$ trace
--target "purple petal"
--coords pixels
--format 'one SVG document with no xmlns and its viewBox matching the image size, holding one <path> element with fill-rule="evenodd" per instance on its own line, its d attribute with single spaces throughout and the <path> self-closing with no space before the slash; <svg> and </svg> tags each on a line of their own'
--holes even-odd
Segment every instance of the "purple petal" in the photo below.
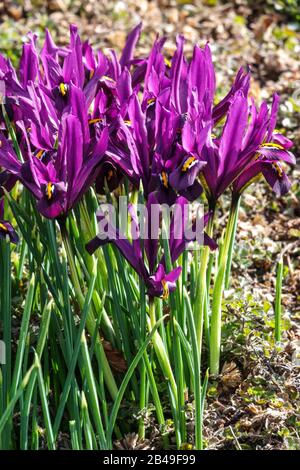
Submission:
<svg viewBox="0 0 300 470">
<path fill-rule="evenodd" d="M 66 162 L 67 178 L 69 185 L 74 185 L 81 169 L 83 161 L 83 139 L 81 127 L 81 124 L 78 118 L 72 115 L 67 115 L 62 122 L 62 139 L 61 144 L 58 150 L 58 154 L 57 159 L 62 162 Z"/>
<path fill-rule="evenodd" d="M 289 190 L 291 186 L 291 182 L 285 173 L 278 164 L 265 164 L 262 172 L 266 180 L 273 190 L 278 196 L 282 196 L 286 194 Z"/>
<path fill-rule="evenodd" d="M 120 64 L 123 68 L 124 67 L 132 60 L 134 52 L 135 47 L 140 35 L 142 26 L 142 23 L 140 23 L 130 32 L 127 38 L 126 43 L 121 56 L 120 60 Z"/>
<path fill-rule="evenodd" d="M 83 142 L 86 146 L 90 140 L 90 135 L 88 121 L 88 112 L 86 100 L 85 95 L 81 89 L 71 84 L 70 89 L 70 109 L 72 114 L 78 118 L 81 128 L 83 138 Z"/>
<path fill-rule="evenodd" d="M 21 164 L 16 155 L 9 141 L 5 138 L 3 134 L 0 134 L 0 166 L 11 173 L 19 177 L 21 168 Z"/>
<path fill-rule="evenodd" d="M 289 139 L 283 135 L 279 133 L 273 133 L 271 140 L 271 141 L 276 143 L 288 150 L 289 149 L 293 146 L 293 142 Z"/>
<path fill-rule="evenodd" d="M 133 131 L 141 165 L 143 172 L 142 176 L 144 180 L 145 186 L 149 177 L 149 155 L 147 137 L 147 131 L 145 121 L 145 116 L 142 112 L 140 103 L 136 94 L 134 94 L 131 99 L 129 105 L 128 110 L 129 118 L 131 122 L 133 127 Z"/>
<path fill-rule="evenodd" d="M 131 76 L 128 70 L 129 69 L 124 69 L 117 81 L 117 86 L 116 86 L 121 106 L 126 103 L 127 103 L 132 93 Z"/>
<path fill-rule="evenodd" d="M 230 108 L 228 116 L 226 121 L 221 139 L 220 147 L 219 151 L 220 157 L 219 176 L 226 172 L 226 173 L 235 166 L 242 146 L 242 142 L 248 120 L 248 108 L 247 99 L 241 94 L 237 94 Z"/>
<path fill-rule="evenodd" d="M 167 274 L 164 279 L 169 285 L 169 289 L 170 288 L 170 284 L 173 288 L 175 282 L 176 282 L 180 275 L 182 271 L 182 267 L 178 266 L 180 267 L 177 267 Z"/>
<path fill-rule="evenodd" d="M 19 238 L 16 232 L 10 223 L 6 221 L 0 219 L 0 238 L 5 239 L 7 235 L 9 238 L 11 243 L 18 243 L 19 239 Z"/>
<path fill-rule="evenodd" d="M 194 156 L 190 155 L 185 158 L 181 165 L 172 172 L 169 177 L 169 181 L 171 186 L 178 191 L 184 191 L 188 188 L 193 185 L 198 174 L 202 169 L 202 168 L 206 166 L 206 162 L 201 161 Z"/>
<path fill-rule="evenodd" d="M 177 45 L 177 49 L 174 55 L 172 62 L 171 72 L 172 84 L 172 89 L 171 94 L 174 105 L 178 113 L 181 114 L 180 86 L 181 80 L 181 73 L 183 65 L 183 55 L 184 37 L 180 35 L 176 39 Z"/>
<path fill-rule="evenodd" d="M 214 107 L 213 112 L 213 116 L 214 122 L 217 122 L 225 116 L 236 93 L 241 90 L 244 96 L 248 95 L 250 80 L 250 72 L 245 73 L 241 67 L 236 77 L 233 85 L 231 89 L 227 95 Z"/>
<path fill-rule="evenodd" d="M 259 148 L 258 152 L 259 154 L 265 156 L 268 160 L 281 161 L 279 160 L 284 161 L 290 164 L 295 165 L 296 163 L 296 159 L 294 155 L 292 153 L 285 149 L 276 147 L 270 143 L 269 145 L 265 144 Z"/>
<path fill-rule="evenodd" d="M 218 244 L 209 236 L 208 236 L 206 232 L 204 232 L 204 238 L 203 242 L 204 245 L 209 247 L 212 251 L 216 250 L 218 248 Z"/>
<path fill-rule="evenodd" d="M 194 181 L 194 183 L 190 186 L 184 190 L 180 191 L 180 195 L 185 197 L 188 201 L 192 202 L 198 199 L 202 193 L 203 192 L 203 188 L 199 182 L 198 181 Z"/>
<path fill-rule="evenodd" d="M 38 59 L 37 52 L 35 46 L 35 42 L 36 36 L 32 36 L 30 43 L 23 44 L 23 48 L 22 55 L 20 61 L 20 79 L 22 84 L 25 89 L 29 81 L 33 81 L 36 79 L 38 72 Z"/>
<path fill-rule="evenodd" d="M 271 108 L 269 124 L 267 138 L 268 139 L 265 140 L 270 141 L 273 133 L 276 126 L 276 123 L 279 106 L 280 98 L 278 97 L 280 96 L 275 93 L 273 96 L 272 106 Z"/>
<path fill-rule="evenodd" d="M 45 217 L 50 219 L 54 219 L 60 216 L 64 211 L 64 206 L 62 205 L 62 201 L 57 200 L 50 203 L 44 198 L 38 202 L 38 203 L 37 207 L 40 213 Z"/>
</svg>

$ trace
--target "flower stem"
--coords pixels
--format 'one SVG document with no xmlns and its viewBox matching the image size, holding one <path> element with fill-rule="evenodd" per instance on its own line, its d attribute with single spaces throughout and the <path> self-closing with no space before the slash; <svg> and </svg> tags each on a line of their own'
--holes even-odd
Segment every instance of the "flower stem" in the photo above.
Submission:
<svg viewBox="0 0 300 470">
<path fill-rule="evenodd" d="M 181 444 L 185 442 L 187 437 L 186 428 L 185 403 L 185 381 L 181 348 L 181 344 L 176 325 L 177 322 L 183 326 L 182 322 L 180 293 L 178 288 L 176 288 L 175 292 L 170 295 L 171 318 L 170 327 L 171 325 L 171 330 L 173 350 L 173 358 L 175 366 L 175 376 L 177 387 L 177 394 L 178 398 L 176 416 L 179 426 L 175 426 L 177 443 L 178 448 L 180 448 Z M 162 237 L 166 267 L 167 271 L 171 272 L 173 268 L 168 238 L 168 230 L 163 220 L 162 227 Z"/>
<path fill-rule="evenodd" d="M 145 409 L 147 401 L 147 395 L 146 391 L 147 385 L 147 379 L 146 372 L 145 361 L 141 361 L 140 366 L 140 390 L 139 405 L 141 411 Z M 146 300 L 145 287 L 142 281 L 140 281 L 140 301 L 141 315 L 140 317 L 143 323 L 146 317 Z M 140 439 L 145 439 L 145 423 L 143 413 L 139 421 L 139 427 L 138 434 Z M 143 335 L 145 332 L 145 325 L 140 325 L 142 326 L 141 330 Z"/>
<path fill-rule="evenodd" d="M 239 195 L 236 204 L 235 216 L 233 229 L 231 235 L 229 251 L 227 259 L 226 271 L 225 280 L 225 289 L 228 289 L 230 285 L 230 278 L 232 261 L 234 245 L 235 243 L 236 233 L 238 220 L 240 203 L 241 198 Z"/>
<path fill-rule="evenodd" d="M 184 292 L 185 300 L 187 307 L 187 316 L 189 327 L 190 336 L 192 351 L 194 367 L 194 373 L 192 378 L 193 382 L 194 393 L 195 403 L 195 450 L 203 450 L 203 434 L 202 436 L 203 418 L 201 392 L 201 370 L 200 353 L 198 349 L 196 330 L 190 302 L 189 295 L 184 287 Z"/>
<path fill-rule="evenodd" d="M 226 269 L 228 258 L 231 242 L 232 234 L 234 230 L 236 215 L 238 208 L 237 200 L 233 198 L 226 228 L 224 240 L 220 256 L 217 274 L 214 283 L 212 302 L 211 329 L 210 358 L 210 373 L 216 376 L 219 372 L 220 351 L 221 341 L 222 304 L 223 294 L 224 290 Z"/>
<path fill-rule="evenodd" d="M 167 353 L 163 341 L 157 330 L 154 334 L 152 339 L 155 351 L 161 368 L 165 377 L 169 382 L 173 397 L 176 404 L 178 400 L 177 397 L 177 387 Z M 150 298 L 149 304 L 149 308 L 150 326 L 152 330 L 156 324 L 156 320 L 155 303 L 153 298 Z"/>
<path fill-rule="evenodd" d="M 81 288 L 79 280 L 73 252 L 68 233 L 64 224 L 61 224 L 61 229 L 62 237 L 68 259 L 71 277 L 77 300 L 82 310 L 85 299 Z M 99 335 L 97 335 L 95 347 L 95 351 L 98 361 L 102 365 L 104 378 L 112 399 L 116 398 L 118 390 L 114 377 L 112 373 L 103 348 Z M 94 336 L 95 333 L 96 323 L 94 316 L 91 309 L 88 314 L 86 323 L 88 331 L 91 336 Z"/>
<path fill-rule="evenodd" d="M 200 257 L 200 268 L 199 275 L 197 280 L 196 297 L 194 309 L 194 316 L 199 354 L 201 355 L 202 342 L 203 330 L 203 324 L 205 305 L 205 300 L 209 289 L 209 285 L 207 285 L 207 268 L 209 259 L 210 249 L 208 246 L 203 246 Z M 213 209 L 212 214 L 209 220 L 206 231 L 207 235 L 211 237 L 213 232 L 213 228 L 214 218 L 215 209 Z M 207 317 L 205 324 L 205 327 L 209 330 L 208 319 Z"/>
<path fill-rule="evenodd" d="M 11 322 L 12 318 L 11 305 L 11 251 L 8 236 L 5 240 L 0 240 L 0 302 L 1 308 L 0 313 L 0 317 L 3 327 L 3 339 L 5 347 L 4 351 L 5 357 L 5 363 L 2 369 L 2 377 L 0 376 L 0 411 L 2 415 L 7 407 L 9 399 L 9 393 L 11 386 L 12 356 L 12 351 L 11 347 L 12 341 L 12 326 Z M 12 422 L 9 418 L 5 427 L 3 434 L 0 433 L 0 440 L 1 450 L 9 449 L 11 437 Z"/>
<path fill-rule="evenodd" d="M 279 260 L 277 265 L 276 286 L 275 310 L 275 338 L 276 342 L 280 342 L 281 340 L 281 309 L 282 311 L 281 302 L 282 285 L 283 271 L 283 264 L 282 255 Z"/>
</svg>

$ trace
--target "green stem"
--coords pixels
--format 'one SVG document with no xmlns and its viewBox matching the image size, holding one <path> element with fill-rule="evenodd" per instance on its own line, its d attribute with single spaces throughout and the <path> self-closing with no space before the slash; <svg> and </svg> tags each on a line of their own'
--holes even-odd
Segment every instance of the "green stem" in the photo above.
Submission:
<svg viewBox="0 0 300 470">
<path fill-rule="evenodd" d="M 5 240 L 0 240 L 0 257 L 1 267 L 0 278 L 1 298 L 0 296 L 1 306 L 0 317 L 3 327 L 3 339 L 5 347 L 5 363 L 2 367 L 2 376 L 3 374 L 1 405 L 1 414 L 5 411 L 9 398 L 9 394 L 11 386 L 12 356 L 11 342 L 12 336 L 11 321 L 12 317 L 11 306 L 11 256 L 10 243 L 7 236 Z M 12 422 L 8 421 L 5 431 L 1 437 L 1 449 L 9 449 L 11 438 L 11 430 Z"/>
<path fill-rule="evenodd" d="M 205 307 L 205 301 L 209 287 L 207 284 L 207 268 L 209 259 L 210 249 L 208 246 L 203 246 L 200 258 L 200 268 L 199 275 L 197 280 L 196 295 L 194 310 L 194 316 L 199 354 L 201 354 L 202 345 L 203 327 L 203 323 Z M 211 237 L 213 232 L 213 226 L 214 220 L 215 208 L 212 208 L 212 214 L 209 220 L 206 231 L 207 235 Z M 205 322 L 207 330 L 207 336 L 209 336 L 208 330 L 209 326 L 208 317 Z"/>
<path fill-rule="evenodd" d="M 14 370 L 10 394 L 12 398 L 17 390 L 19 384 L 22 371 L 22 367 L 28 332 L 29 326 L 30 316 L 32 312 L 32 306 L 34 298 L 35 288 L 35 278 L 34 274 L 32 274 L 26 299 L 25 306 L 23 314 L 19 338 Z"/>
<path fill-rule="evenodd" d="M 140 396 L 139 403 L 140 411 L 143 411 L 145 409 L 147 400 L 146 395 L 147 386 L 145 361 L 141 361 L 140 366 L 140 392 L 139 390 Z M 141 317 L 143 323 L 146 316 L 146 301 L 145 288 L 144 283 L 140 280 L 140 298 L 141 310 L 140 315 L 141 313 L 140 319 Z M 145 424 L 143 414 L 143 412 L 139 421 L 139 429 L 138 434 L 140 439 L 145 439 Z M 145 333 L 145 325 L 141 325 L 141 329 L 143 336 Z"/>
<path fill-rule="evenodd" d="M 238 209 L 237 200 L 233 198 L 226 228 L 224 240 L 218 266 L 218 269 L 214 284 L 212 302 L 211 328 L 210 359 L 210 373 L 216 376 L 219 372 L 220 351 L 221 341 L 221 333 L 222 311 L 222 303 L 225 280 L 226 269 L 232 234 L 236 216 L 236 212 Z"/>
<path fill-rule="evenodd" d="M 177 447 L 180 448 L 182 442 L 186 442 L 186 437 L 187 435 L 186 430 L 185 407 L 185 381 L 183 364 L 180 338 L 176 326 L 176 321 L 182 326 L 181 304 L 180 293 L 177 287 L 176 291 L 170 295 L 171 319 L 170 325 L 171 329 L 173 358 L 175 366 L 175 375 L 177 387 L 177 393 L 178 399 L 176 415 L 176 421 L 178 420 L 179 427 L 175 425 Z M 169 236 L 168 230 L 164 220 L 163 219 L 162 228 L 162 240 L 164 249 L 164 253 L 167 272 L 171 272 L 173 268 L 169 244 L 168 240 Z"/>
<path fill-rule="evenodd" d="M 81 309 L 83 309 L 85 299 L 81 288 L 79 280 L 76 266 L 72 248 L 67 231 L 64 225 L 61 225 L 61 229 L 62 237 L 65 248 L 67 254 L 72 282 L 75 291 L 76 297 Z M 112 373 L 103 348 L 99 335 L 97 335 L 95 347 L 95 351 L 98 361 L 102 365 L 104 378 L 109 391 L 113 400 L 117 397 L 118 389 L 114 377 Z M 94 316 L 91 309 L 88 314 L 86 325 L 89 333 L 92 337 L 95 333 L 96 323 Z"/>
<path fill-rule="evenodd" d="M 229 289 L 230 283 L 231 268 L 233 255 L 233 251 L 235 242 L 239 212 L 240 203 L 241 197 L 239 196 L 237 200 L 235 213 L 234 224 L 233 229 L 231 235 L 229 251 L 227 259 L 226 271 L 225 280 L 225 290 Z"/>
<path fill-rule="evenodd" d="M 160 335 L 156 330 L 152 339 L 155 351 L 161 368 L 163 372 L 165 377 L 169 382 L 173 397 L 176 405 L 178 401 L 177 394 L 177 388 L 176 384 L 170 363 L 166 350 Z M 149 304 L 149 308 L 150 326 L 152 330 L 156 323 L 155 303 L 153 298 L 150 298 Z"/>
<path fill-rule="evenodd" d="M 124 377 L 119 389 L 118 394 L 114 403 L 110 416 L 109 426 L 107 432 L 108 449 L 112 448 L 111 444 L 113 429 L 114 429 L 120 405 L 131 376 L 137 366 L 150 342 L 153 338 L 160 324 L 165 320 L 166 316 L 164 316 L 156 322 L 154 326 L 140 348 L 137 354 L 134 358 L 127 371 Z"/>
<path fill-rule="evenodd" d="M 86 340 L 85 332 L 83 330 L 81 337 L 81 349 L 83 358 L 83 362 L 85 370 L 85 375 L 87 380 L 88 386 L 90 404 L 93 411 L 93 415 L 97 432 L 99 437 L 100 449 L 103 450 L 107 449 L 106 438 L 105 433 L 103 427 L 98 398 L 96 385 L 93 372 Z"/>
<path fill-rule="evenodd" d="M 29 383 L 27 387 L 25 396 L 24 403 L 21 410 L 21 419 L 20 442 L 20 450 L 27 450 L 28 446 L 28 438 L 29 432 L 28 432 L 30 412 L 30 408 L 35 385 L 37 376 L 37 368 L 34 368 L 30 377 Z M 40 361 L 44 350 L 48 333 L 50 320 L 51 316 L 51 303 L 45 307 L 43 312 L 41 321 L 40 326 L 39 336 L 36 349 L 39 360 Z"/>
<path fill-rule="evenodd" d="M 35 364 L 37 371 L 37 376 L 39 388 L 42 407 L 45 426 L 46 430 L 47 442 L 47 446 L 49 450 L 55 450 L 56 446 L 55 447 L 55 442 L 49 409 L 45 387 L 41 364 L 40 364 L 37 353 L 34 350 L 35 358 Z"/>
<path fill-rule="evenodd" d="M 99 293 L 102 297 L 103 291 L 107 292 L 108 275 L 104 255 L 102 250 L 97 250 L 94 255 L 90 255 L 83 249 L 83 256 L 85 264 L 91 275 L 92 261 L 95 256 L 98 260 L 99 271 L 97 279 L 97 289 L 95 289 L 93 296 L 93 301 L 94 307 L 98 312 L 99 308 Z M 90 241 L 95 235 L 94 226 L 84 201 L 79 203 L 81 219 L 80 218 L 81 228 L 85 242 Z M 101 322 L 101 326 L 105 334 L 106 339 L 107 339 L 114 344 L 115 333 L 113 327 L 105 309 L 103 309 Z"/>
<path fill-rule="evenodd" d="M 194 368 L 193 381 L 194 392 L 195 402 L 195 450 L 203 450 L 203 441 L 202 430 L 203 424 L 202 419 L 203 415 L 202 408 L 201 383 L 201 371 L 200 352 L 198 346 L 196 330 L 189 297 L 187 292 L 185 288 L 184 292 L 185 300 L 187 307 L 187 316 L 190 334 L 191 346 L 192 351 Z"/>
</svg>

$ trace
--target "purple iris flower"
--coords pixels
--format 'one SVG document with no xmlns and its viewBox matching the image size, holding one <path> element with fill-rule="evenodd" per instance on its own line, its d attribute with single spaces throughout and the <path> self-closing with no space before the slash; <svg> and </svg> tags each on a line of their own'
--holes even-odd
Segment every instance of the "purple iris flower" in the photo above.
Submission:
<svg viewBox="0 0 300 470">
<path fill-rule="evenodd" d="M 238 73 L 232 86 L 228 94 L 216 105 L 214 105 L 214 100 L 216 85 L 215 73 L 210 48 L 207 43 L 203 49 L 195 45 L 192 58 L 189 62 L 184 55 L 184 36 L 177 36 L 177 48 L 172 59 L 168 61 L 164 56 L 162 50 L 165 40 L 164 38 L 157 40 L 154 45 L 147 61 L 147 66 L 144 80 L 145 84 L 144 88 L 143 109 L 145 109 L 147 105 L 151 108 L 157 99 L 167 88 L 171 88 L 171 106 L 175 109 L 178 114 L 182 116 L 189 111 L 190 105 L 193 95 L 197 94 L 197 100 L 200 105 L 204 107 L 208 120 L 212 117 L 214 122 L 218 122 L 227 112 L 232 99 L 239 89 L 246 95 L 248 94 L 250 78 L 249 70 L 245 71 L 241 68 Z"/>
<path fill-rule="evenodd" d="M 288 149 L 291 145 L 290 141 L 284 140 L 283 136 L 274 133 L 278 103 L 278 96 L 274 97 L 273 103 L 270 113 L 265 101 L 258 111 L 253 103 L 249 110 L 247 99 L 240 90 L 235 96 L 229 108 L 226 122 L 220 138 L 209 138 L 202 151 L 202 157 L 207 164 L 202 170 L 200 178 L 210 203 L 213 207 L 217 200 L 229 186 L 233 185 L 235 191 L 239 192 L 253 177 L 262 172 L 273 188 L 279 192 L 283 192 L 287 189 L 286 176 L 280 165 L 280 160 L 291 164 L 295 164 L 295 157 Z"/>
<path fill-rule="evenodd" d="M 264 140 L 260 145 L 254 159 L 241 175 L 233 182 L 233 192 L 239 194 L 250 185 L 253 180 L 262 175 L 273 190 L 277 195 L 281 196 L 287 193 L 291 187 L 291 183 L 285 172 L 282 162 L 293 165 L 296 163 L 295 156 L 288 150 L 293 146 L 293 142 L 275 130 L 276 121 L 279 104 L 279 96 L 274 94 L 267 131 Z"/>
<path fill-rule="evenodd" d="M 104 222 L 105 232 L 103 237 L 99 235 L 89 242 L 86 246 L 87 251 L 91 254 L 99 247 L 109 243 L 114 244 L 145 283 L 147 287 L 149 295 L 162 297 L 166 299 L 171 291 L 176 288 L 176 282 L 181 273 L 182 267 L 176 267 L 167 274 L 164 257 L 163 255 L 158 262 L 159 248 L 159 227 L 154 224 L 152 208 L 155 204 L 155 209 L 159 208 L 158 202 L 153 192 L 149 197 L 147 204 L 148 222 L 147 220 L 144 238 L 144 247 L 147 264 L 145 261 L 142 246 L 142 239 L 136 213 L 132 205 L 127 208 L 131 218 L 132 242 L 129 241 L 109 220 L 105 220 L 104 213 L 98 215 L 98 221 Z M 183 197 L 179 197 L 176 201 L 175 209 L 170 226 L 170 233 L 169 244 L 172 263 L 174 263 L 187 247 L 190 242 L 196 239 L 196 232 L 188 240 L 185 235 L 185 226 L 188 201 Z M 213 250 L 216 246 L 215 242 L 204 234 L 204 243 L 209 245 Z M 209 216 L 205 216 L 203 223 L 206 224 Z M 176 228 L 179 223 L 180 231 Z"/>
<path fill-rule="evenodd" d="M 49 32 L 47 30 L 45 42 L 40 55 L 43 73 L 39 78 L 39 85 L 43 91 L 49 98 L 53 102 L 59 116 L 60 116 L 64 109 L 69 103 L 69 91 L 72 84 L 84 91 L 88 104 L 91 103 L 96 93 L 98 81 L 103 77 L 107 69 L 108 64 L 104 55 L 99 53 L 97 59 L 89 44 L 82 44 L 76 25 L 70 25 L 70 44 L 63 48 L 58 48 L 54 43 Z"/>
<path fill-rule="evenodd" d="M 1 171 L 0 174 L 0 197 L 4 196 L 3 195 L 3 189 L 1 188 L 5 188 L 6 191 L 10 192 L 16 183 L 17 182 L 17 178 L 13 175 L 11 174 L 7 171 Z"/>
<path fill-rule="evenodd" d="M 84 93 L 73 85 L 71 93 L 72 113 L 65 113 L 62 118 L 58 132 L 57 150 L 53 151 L 47 158 L 32 152 L 28 136 L 26 137 L 28 158 L 23 164 L 19 161 L 10 143 L 4 136 L 0 134 L 0 165 L 6 170 L 16 177 L 31 191 L 38 201 L 38 209 L 46 218 L 55 218 L 63 216 L 70 210 L 94 181 L 96 176 L 96 171 L 107 148 L 108 136 L 108 129 L 104 128 L 91 139 L 89 131 L 88 118 Z"/>
<path fill-rule="evenodd" d="M 116 90 L 124 88 L 120 83 L 125 83 L 124 77 L 132 63 L 134 58 L 134 49 L 141 30 L 141 25 L 137 26 L 128 36 L 122 55 L 119 60 L 113 50 L 110 58 L 105 56 L 101 51 L 95 52 L 88 42 L 82 43 L 75 25 L 70 25 L 70 43 L 64 47 L 57 47 L 48 30 L 41 52 L 37 50 L 37 36 L 31 33 L 28 36 L 29 41 L 23 45 L 23 50 L 18 70 L 16 71 L 10 62 L 0 55 L 0 79 L 4 81 L 6 89 L 6 107 L 11 115 L 11 121 L 23 120 L 26 127 L 30 127 L 28 121 L 32 121 L 33 114 L 33 128 L 35 123 L 43 129 L 46 123 L 48 127 L 58 129 L 57 120 L 61 119 L 64 108 L 70 105 L 70 88 L 74 85 L 84 91 L 88 107 L 91 105 L 97 94 L 103 95 L 102 100 L 107 102 L 106 111 L 111 108 L 115 100 Z M 42 119 L 42 126 L 39 121 L 38 116 Z"/>
<path fill-rule="evenodd" d="M 154 191 L 160 203 L 166 203 L 172 205 L 178 195 L 182 195 L 193 201 L 203 192 L 201 186 L 197 180 L 197 175 L 206 164 L 199 156 L 211 126 L 205 121 L 200 113 L 195 118 L 196 110 L 192 110 L 188 117 L 183 120 L 174 109 L 169 108 L 170 103 L 171 89 L 167 89 L 162 96 L 158 96 L 153 118 L 154 130 L 148 127 L 147 111 L 143 112 L 142 106 L 136 92 L 133 92 L 128 101 L 128 121 L 119 116 L 114 134 L 110 133 L 110 140 L 106 157 L 124 173 L 137 188 L 142 180 L 146 200 L 152 191 Z"/>
<path fill-rule="evenodd" d="M 4 201 L 3 197 L 0 201 L 0 238 L 4 239 L 8 236 L 11 242 L 16 244 L 19 240 L 19 238 L 16 232 L 12 226 L 8 221 L 4 220 L 3 221 L 4 213 Z"/>
<path fill-rule="evenodd" d="M 215 76 L 209 45 L 202 48 L 195 46 L 192 59 L 188 62 L 183 54 L 184 38 L 180 35 L 177 39 L 177 49 L 170 63 L 162 54 L 163 39 L 156 41 L 146 62 L 143 93 L 140 103 L 140 88 L 134 84 L 133 78 L 126 69 L 119 76 L 115 100 L 120 115 L 113 120 L 123 124 L 115 127 L 116 131 L 110 140 L 108 154 L 112 165 L 116 165 L 130 180 L 137 188 L 142 180 L 145 198 L 154 191 L 159 201 L 172 205 L 179 194 L 192 201 L 198 198 L 203 190 L 198 178 L 199 174 L 207 164 L 207 160 L 202 157 L 202 148 L 209 141 L 213 124 L 227 113 L 237 91 L 248 93 L 249 85 L 249 73 L 240 70 L 228 95 L 215 108 L 213 102 L 215 91 Z"/>
<path fill-rule="evenodd" d="M 172 205 L 175 199 L 177 194 L 181 195 L 192 201 L 198 198 L 202 192 L 202 188 L 197 178 L 200 171 L 206 166 L 206 162 L 200 158 L 204 144 L 211 129 L 211 122 L 206 120 L 204 107 L 199 106 L 196 90 L 189 105 L 189 110 L 183 118 L 173 111 L 167 108 L 168 100 L 167 93 L 164 93 L 163 99 L 158 98 L 156 106 L 155 150 L 152 162 L 152 171 L 149 189 L 156 191 L 158 199 L 162 202 L 166 202 Z"/>
</svg>

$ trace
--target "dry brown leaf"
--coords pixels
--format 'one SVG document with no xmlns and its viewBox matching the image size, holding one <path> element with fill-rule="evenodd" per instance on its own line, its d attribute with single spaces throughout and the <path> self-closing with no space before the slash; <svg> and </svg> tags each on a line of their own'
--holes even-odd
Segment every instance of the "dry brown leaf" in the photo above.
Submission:
<svg viewBox="0 0 300 470">
<path fill-rule="evenodd" d="M 123 352 L 117 349 L 113 348 L 113 347 L 110 342 L 103 339 L 102 340 L 102 344 L 107 358 L 110 365 L 114 371 L 119 373 L 123 373 L 127 371 L 127 363 L 124 357 Z"/>
<path fill-rule="evenodd" d="M 241 373 L 236 364 L 237 363 L 231 362 L 229 363 L 225 362 L 222 369 L 221 374 L 221 381 L 222 385 L 225 390 L 238 388 L 239 383 L 240 385 L 242 379 L 241 377 Z"/>
</svg>

